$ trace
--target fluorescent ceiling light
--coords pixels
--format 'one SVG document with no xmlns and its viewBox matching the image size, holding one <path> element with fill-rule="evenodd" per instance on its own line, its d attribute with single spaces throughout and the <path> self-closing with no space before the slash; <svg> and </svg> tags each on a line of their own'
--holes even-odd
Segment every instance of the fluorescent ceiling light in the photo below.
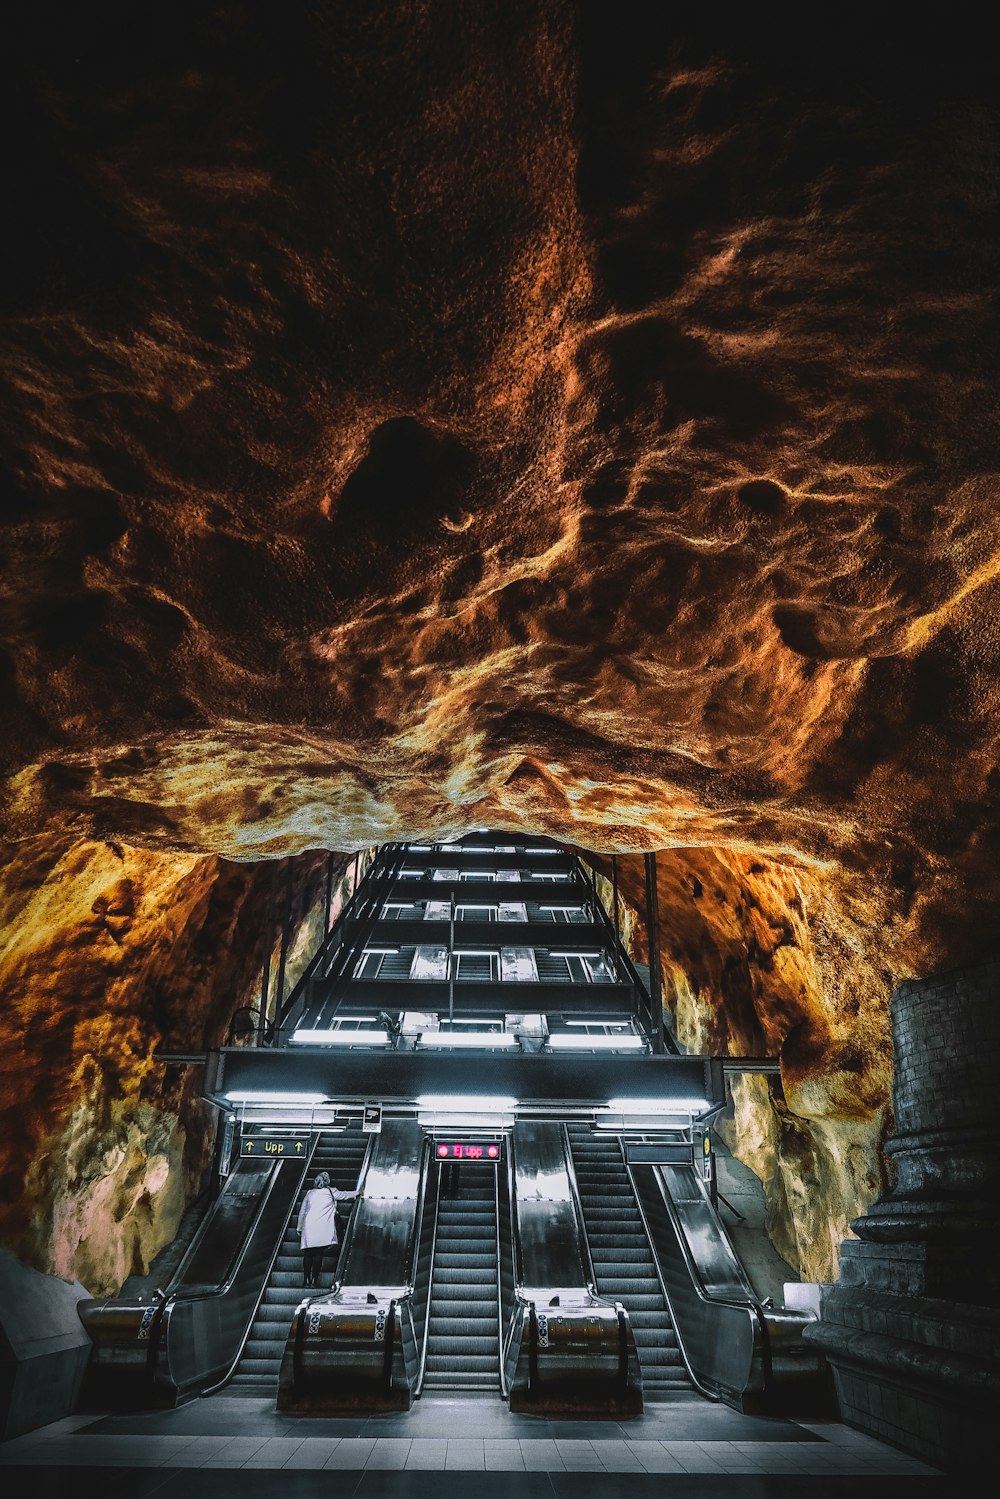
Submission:
<svg viewBox="0 0 1000 1499">
<path fill-rule="evenodd" d="M 489 1113 L 502 1113 L 511 1111 L 517 1107 L 518 1099 L 508 1096 L 486 1095 L 456 1095 L 431 1094 L 420 1096 L 417 1100 L 418 1108 L 436 1112 Z"/>
<path fill-rule="evenodd" d="M 595 1034 L 589 1035 L 585 1033 L 558 1033 L 550 1036 L 549 1044 L 552 1049 L 581 1050 L 610 1050 L 614 1049 L 637 1050 L 645 1048 L 646 1042 L 642 1037 L 628 1033 L 620 1035 Z"/>
<path fill-rule="evenodd" d="M 326 1045 L 386 1045 L 389 1039 L 388 1032 L 383 1029 L 369 1028 L 362 1028 L 355 1030 L 343 1030 L 319 1029 L 303 1031 L 298 1029 L 291 1037 L 292 1043 Z"/>
<path fill-rule="evenodd" d="M 283 1092 L 230 1091 L 225 1096 L 229 1102 L 239 1103 L 305 1105 L 323 1104 L 327 1102 L 327 1095 L 315 1093 Z"/>
<path fill-rule="evenodd" d="M 429 1047 L 484 1047 L 494 1049 L 509 1049 L 517 1045 L 516 1038 L 507 1032 L 464 1032 L 426 1031 L 420 1033 L 420 1044 Z"/>
<path fill-rule="evenodd" d="M 608 1110 L 619 1114 L 636 1115 L 646 1115 L 702 1112 L 711 1106 L 709 1102 L 703 1098 L 678 1097 L 680 1098 L 636 1099 L 611 1099 L 606 1106 Z"/>
<path fill-rule="evenodd" d="M 587 1019 L 574 1019 L 570 1018 L 565 1021 L 566 1026 L 582 1026 L 605 1023 L 615 1025 L 627 1025 L 628 1021 L 620 1017 L 602 1021 L 593 1018 Z M 627 1031 L 623 1034 L 636 1034 L 633 1032 Z"/>
</svg>

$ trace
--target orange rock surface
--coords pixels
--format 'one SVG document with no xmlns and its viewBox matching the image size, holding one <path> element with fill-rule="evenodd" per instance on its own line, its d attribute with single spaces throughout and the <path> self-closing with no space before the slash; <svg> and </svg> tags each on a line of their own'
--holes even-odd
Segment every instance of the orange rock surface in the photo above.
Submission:
<svg viewBox="0 0 1000 1499">
<path fill-rule="evenodd" d="M 270 867 L 231 864 L 216 857 L 156 853 L 123 845 L 48 837 L 9 850 L 0 881 L 0 982 L 7 1000 L 0 1038 L 0 1235 L 5 1247 L 39 1268 L 79 1279 L 94 1293 L 113 1293 L 132 1271 L 144 1272 L 155 1252 L 174 1237 L 181 1211 L 198 1190 L 212 1154 L 216 1119 L 200 1100 L 201 1069 L 163 1065 L 154 1053 L 197 1053 L 226 1041 L 235 1011 L 259 1003 L 261 969 L 269 956 L 272 1008 L 280 954 L 280 927 L 286 900 L 288 861 L 279 866 L 275 901 Z M 286 953 L 286 993 L 317 946 L 324 914 L 326 859 L 314 856 L 292 862 L 292 908 L 297 938 Z M 342 873 L 336 881 L 335 913 L 346 889 Z"/>
<path fill-rule="evenodd" d="M 103 943 L 114 942 L 118 877 L 201 900 L 229 864 L 491 825 L 537 830 L 594 850 L 674 850 L 663 902 L 680 944 L 666 952 L 674 1002 L 695 1035 L 781 1046 L 787 1109 L 867 1124 L 860 1161 L 829 1187 L 827 1246 L 874 1180 L 887 1080 L 885 1010 L 893 980 L 974 956 L 989 939 L 996 910 L 998 478 L 996 184 L 1000 125 L 994 80 L 956 35 L 844 19 L 822 40 L 763 15 L 518 0 L 503 4 L 408 2 L 356 7 L 178 6 L 161 13 L 154 45 L 146 11 L 102 4 L 50 19 L 44 5 L 23 13 L 8 38 L 11 262 L 0 287 L 4 500 L 3 823 L 39 959 L 18 973 L 47 1001 L 17 1000 L 66 1059 L 64 1079 L 100 1049 L 55 1038 L 77 1024 L 57 973 L 93 926 L 90 864 L 115 840 L 134 874 L 107 877 Z M 143 1006 L 137 968 L 104 1002 L 95 983 L 86 1024 L 120 1033 Z M 62 915 L 30 872 L 68 862 Z M 137 956 L 171 918 L 152 894 Z M 122 1078 L 148 1046 L 142 1025 L 123 1051 Z M 693 906 L 689 877 L 727 895 Z M 810 1238 L 808 1208 L 788 1240 Z"/>
</svg>

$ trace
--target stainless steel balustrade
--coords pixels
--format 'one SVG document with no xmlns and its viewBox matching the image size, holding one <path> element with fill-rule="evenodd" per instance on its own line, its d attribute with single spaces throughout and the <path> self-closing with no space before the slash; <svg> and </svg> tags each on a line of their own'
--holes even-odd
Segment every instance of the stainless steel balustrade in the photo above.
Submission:
<svg viewBox="0 0 1000 1499">
<path fill-rule="evenodd" d="M 428 1165 L 428 1143 L 422 1128 L 413 1121 L 385 1120 L 359 1182 L 359 1195 L 346 1232 L 334 1288 L 298 1306 L 282 1360 L 277 1404 L 280 1410 L 305 1413 L 409 1408 L 416 1383 L 418 1361 L 417 1334 L 411 1302 L 419 1258 L 421 1225 Z"/>
<path fill-rule="evenodd" d="M 277 1253 L 295 1197 L 316 1145 L 313 1137 L 306 1158 L 264 1163 L 245 1159 L 238 1162 L 169 1285 L 151 1302 L 138 1298 L 113 1298 L 82 1303 L 78 1311 L 94 1345 L 83 1398 L 113 1405 L 171 1405 L 217 1386 L 228 1376 L 239 1357 Z"/>
<path fill-rule="evenodd" d="M 624 1307 L 597 1295 L 564 1125 L 544 1122 L 518 1122 L 511 1135 L 511 1172 L 515 1303 L 503 1345 L 504 1377 L 512 1410 L 538 1413 L 579 1412 L 634 1414 L 642 1410 L 641 1378 L 634 1339 Z"/>
<path fill-rule="evenodd" d="M 801 1339 L 802 1329 L 815 1319 L 810 1312 L 762 1307 L 748 1281 L 699 1174 L 693 1165 L 627 1165 L 685 1364 L 697 1388 L 743 1412 L 764 1413 L 816 1411 L 824 1409 L 829 1397 L 824 1361 Z"/>
</svg>

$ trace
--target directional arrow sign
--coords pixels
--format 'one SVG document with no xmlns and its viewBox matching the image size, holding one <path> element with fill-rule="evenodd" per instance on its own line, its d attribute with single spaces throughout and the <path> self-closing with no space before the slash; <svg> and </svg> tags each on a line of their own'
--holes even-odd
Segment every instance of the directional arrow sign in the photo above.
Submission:
<svg viewBox="0 0 1000 1499">
<path fill-rule="evenodd" d="M 301 1138 L 263 1134 L 258 1134 L 251 1136 L 244 1136 L 240 1143 L 240 1157 L 267 1158 L 275 1159 L 300 1157 L 306 1152 L 306 1142 Z"/>
</svg>

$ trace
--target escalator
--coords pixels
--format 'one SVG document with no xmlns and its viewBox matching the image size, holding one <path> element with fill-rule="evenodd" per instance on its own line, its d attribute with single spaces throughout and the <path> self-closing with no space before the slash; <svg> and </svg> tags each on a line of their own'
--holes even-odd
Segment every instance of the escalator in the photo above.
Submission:
<svg viewBox="0 0 1000 1499">
<path fill-rule="evenodd" d="M 327 1170 L 334 1188 L 346 1191 L 355 1189 L 370 1137 L 357 1126 L 341 1131 L 325 1131 L 319 1135 L 308 1173 L 295 1199 L 274 1264 L 237 1366 L 225 1388 L 228 1395 L 272 1395 L 276 1394 L 281 1360 L 296 1308 L 307 1294 L 303 1278 L 303 1264 L 296 1224 L 302 1198 L 320 1170 Z M 325 1257 L 321 1283 L 328 1288 L 336 1270 L 336 1253 L 332 1248 Z"/>
<path fill-rule="evenodd" d="M 567 1128 L 582 1210 L 599 1294 L 624 1303 L 634 1335 L 646 1395 L 692 1389 L 660 1282 L 650 1243 L 625 1166 L 618 1138 L 612 1134 L 602 1136 L 586 1125 L 570 1124 Z"/>
<path fill-rule="evenodd" d="M 438 1197 L 422 1390 L 495 1390 L 499 1394 L 500 1337 L 497 1218 L 497 1171 L 493 1166 L 462 1165 L 458 1171 L 454 1195 Z"/>
<path fill-rule="evenodd" d="M 197 1229 L 166 1287 L 153 1293 L 85 1301 L 77 1308 L 93 1344 L 82 1395 L 85 1402 L 111 1407 L 170 1406 L 218 1387 L 228 1376 L 239 1355 L 269 1277 L 290 1214 L 302 1188 L 314 1141 L 300 1140 L 303 1154 L 282 1158 L 239 1158 Z"/>
</svg>

